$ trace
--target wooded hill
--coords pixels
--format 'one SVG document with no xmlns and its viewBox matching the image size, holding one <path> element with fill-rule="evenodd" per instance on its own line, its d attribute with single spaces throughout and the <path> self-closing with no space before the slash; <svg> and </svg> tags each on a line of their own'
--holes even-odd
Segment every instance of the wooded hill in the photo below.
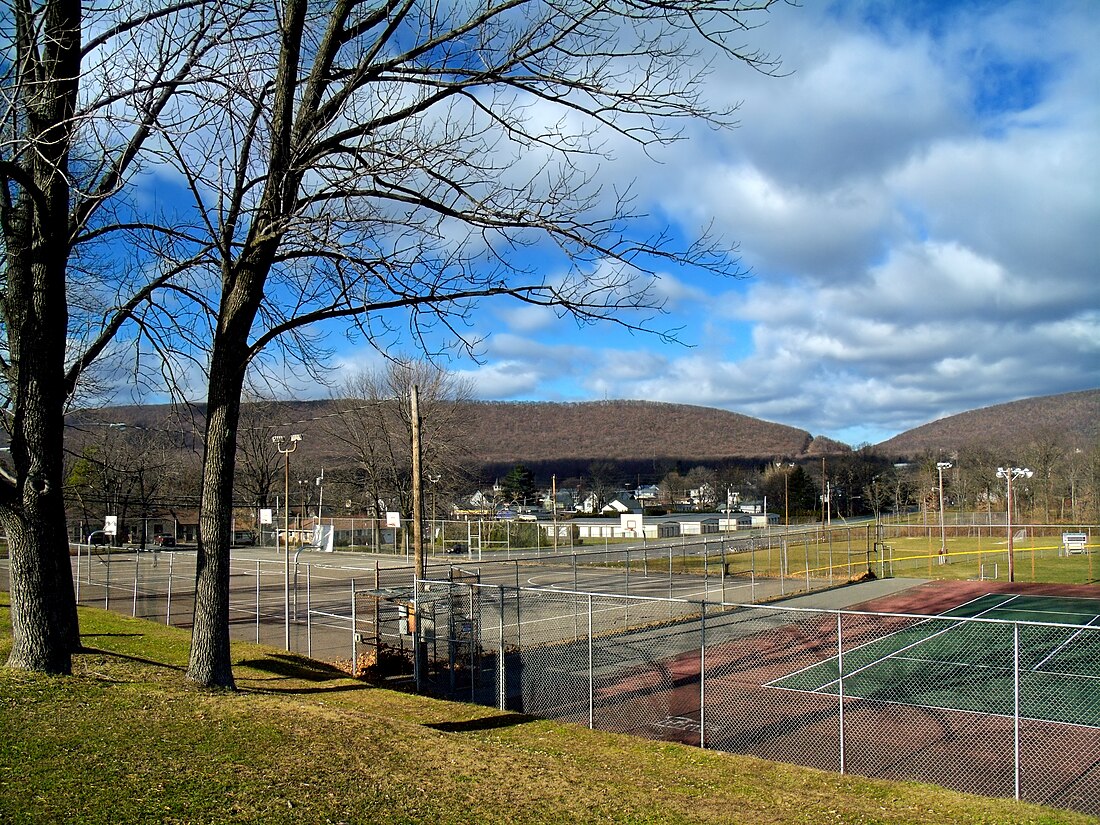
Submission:
<svg viewBox="0 0 1100 825">
<path fill-rule="evenodd" d="M 522 402 L 469 402 L 463 414 L 469 425 L 464 437 L 470 464 L 494 476 L 521 462 L 539 474 L 583 475 L 592 463 L 603 461 L 649 476 L 656 469 L 764 461 L 780 458 L 796 460 L 848 452 L 851 447 L 803 430 L 718 409 L 696 406 L 642 401 L 607 401 L 576 403 Z M 955 415 L 916 428 L 875 446 L 874 452 L 888 458 L 910 458 L 926 451 L 951 451 L 978 446 L 998 449 L 1040 439 L 1088 448 L 1100 440 L 1100 389 L 1012 402 Z M 74 445 L 98 427 L 118 424 L 176 434 L 176 445 L 201 453 L 202 407 L 175 408 L 165 405 L 110 407 L 70 416 Z M 290 401 L 277 403 L 268 418 L 273 432 L 301 432 L 304 436 L 299 457 L 337 467 L 340 457 L 324 432 L 323 421 L 339 413 L 333 401 Z"/>
<path fill-rule="evenodd" d="M 910 458 L 926 451 L 941 452 L 977 448 L 1011 452 L 1028 443 L 1045 442 L 1086 450 L 1100 443 L 1100 388 L 1085 391 L 1026 399 L 978 409 L 939 419 L 903 433 L 875 446 L 875 452 L 885 456 Z"/>
</svg>

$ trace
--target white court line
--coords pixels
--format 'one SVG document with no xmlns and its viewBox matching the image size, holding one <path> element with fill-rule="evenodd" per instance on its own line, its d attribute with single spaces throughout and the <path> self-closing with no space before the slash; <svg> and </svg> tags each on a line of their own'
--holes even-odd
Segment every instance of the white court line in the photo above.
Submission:
<svg viewBox="0 0 1100 825">
<path fill-rule="evenodd" d="M 862 645 L 845 652 L 844 656 L 850 656 L 855 652 L 869 647 L 897 635 L 911 631 L 915 628 L 927 623 L 938 620 L 945 620 L 951 622 L 950 626 L 930 635 L 926 635 L 914 642 L 875 660 L 854 671 L 842 674 L 846 679 L 884 662 L 918 646 L 929 640 L 944 634 L 966 623 L 966 619 L 977 618 L 1000 607 L 1017 598 L 1019 594 L 1012 594 L 1009 598 L 980 612 L 974 616 L 964 617 L 953 617 L 947 614 L 928 617 L 924 620 L 915 624 L 869 641 Z M 769 686 L 821 666 L 822 662 L 818 662 L 774 680 L 764 686 Z M 823 692 L 829 687 L 838 683 L 839 677 L 809 690 L 807 692 Z M 997 594 L 984 594 L 951 609 L 956 610 L 966 605 Z"/>
<path fill-rule="evenodd" d="M 1009 666 L 983 664 L 963 661 L 957 662 L 938 659 L 929 659 L 916 656 L 902 656 L 897 658 L 904 661 L 918 662 L 924 664 L 942 664 L 979 670 L 1001 671 L 1007 674 L 1012 672 L 1013 668 Z M 1060 676 L 1078 679 L 1100 681 L 1100 676 L 1095 676 L 1073 672 L 1042 671 L 1042 675 L 1051 676 Z"/>
<path fill-rule="evenodd" d="M 1053 650 L 1045 657 L 1031 668 L 1034 672 L 1040 668 L 1048 661 L 1055 656 L 1081 634 L 1086 632 L 1085 628 L 1092 626 L 1093 622 L 1100 618 L 1100 617 L 1095 617 L 1065 640 L 1063 643 Z M 1095 677 L 1086 677 L 1087 678 L 1097 678 Z"/>
</svg>

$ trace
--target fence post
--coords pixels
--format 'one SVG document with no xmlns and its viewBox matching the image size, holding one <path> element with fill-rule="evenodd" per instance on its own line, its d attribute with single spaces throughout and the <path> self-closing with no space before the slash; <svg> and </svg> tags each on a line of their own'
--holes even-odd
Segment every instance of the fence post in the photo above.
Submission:
<svg viewBox="0 0 1100 825">
<path fill-rule="evenodd" d="M 700 709 L 699 719 L 700 723 L 699 744 L 702 749 L 706 748 L 705 726 L 706 722 L 706 695 L 705 686 L 706 646 L 706 600 L 701 602 L 700 630 Z"/>
<path fill-rule="evenodd" d="M 356 610 L 355 587 L 355 579 L 351 578 L 351 674 L 353 678 L 357 675 L 357 623 Z M 418 681 L 417 687 L 418 693 L 420 685 Z"/>
<path fill-rule="evenodd" d="M 725 538 L 721 539 L 721 600 L 723 604 L 726 602 L 726 586 L 727 562 Z"/>
<path fill-rule="evenodd" d="M 166 625 L 170 625 L 170 620 L 172 593 L 172 588 L 174 561 L 175 554 L 169 554 L 169 566 L 167 587 L 166 620 Z"/>
<path fill-rule="evenodd" d="M 311 566 L 307 564 L 306 573 L 306 619 L 307 641 L 307 657 L 312 658 L 312 636 L 311 613 Z"/>
<path fill-rule="evenodd" d="M 1018 801 L 1020 797 L 1020 666 L 1019 622 L 1013 622 L 1014 635 L 1013 642 L 1013 681 L 1014 703 L 1013 715 L 1014 723 L 1014 798 Z"/>
<path fill-rule="evenodd" d="M 109 611 L 109 603 L 111 580 L 111 556 L 113 555 L 111 551 L 111 545 L 107 545 L 107 552 L 106 571 L 105 586 L 104 609 Z"/>
<path fill-rule="evenodd" d="M 781 542 L 780 569 L 780 585 L 781 595 L 785 597 L 785 584 L 788 568 L 787 539 L 785 536 Z M 769 554 L 770 556 L 770 547 Z"/>
<path fill-rule="evenodd" d="M 498 586 L 500 603 L 499 616 L 499 700 L 498 709 L 502 711 L 506 710 L 507 686 L 507 676 L 505 656 L 505 635 L 504 630 L 505 608 L 505 590 L 503 586 Z M 517 600 L 520 594 L 517 589 Z"/>
<path fill-rule="evenodd" d="M 255 641 L 258 645 L 260 638 L 260 619 L 261 569 L 260 559 L 256 559 L 256 576 L 255 599 Z"/>
<path fill-rule="evenodd" d="M 134 556 L 135 570 L 132 607 L 132 617 L 137 617 L 137 607 L 139 583 L 140 560 L 139 551 L 135 549 Z"/>
<path fill-rule="evenodd" d="M 673 599 L 673 548 L 671 544 L 668 547 L 669 556 L 668 565 L 668 592 L 669 590 L 668 598 Z"/>
<path fill-rule="evenodd" d="M 589 688 L 588 692 L 589 696 L 589 728 L 594 730 L 594 654 L 592 594 L 587 594 L 588 640 L 588 676 Z M 575 600 L 576 595 L 572 596 Z"/>
<path fill-rule="evenodd" d="M 843 656 L 842 613 L 837 611 L 837 639 L 838 693 L 839 739 L 839 770 L 842 775 L 846 772 L 845 733 L 844 695 L 843 670 Z"/>
</svg>

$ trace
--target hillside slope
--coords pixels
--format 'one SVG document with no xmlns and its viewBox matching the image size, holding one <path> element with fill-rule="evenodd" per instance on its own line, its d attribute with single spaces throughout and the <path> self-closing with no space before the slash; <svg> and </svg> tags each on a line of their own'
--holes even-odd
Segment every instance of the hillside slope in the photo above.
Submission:
<svg viewBox="0 0 1100 825">
<path fill-rule="evenodd" d="M 1050 441 L 1070 447 L 1095 444 L 1100 437 L 1100 389 L 1026 399 L 978 409 L 939 419 L 906 432 L 875 446 L 875 451 L 888 456 L 911 457 L 923 451 L 946 451 L 978 446 L 993 449 L 1006 449 L 1033 441 Z"/>
<path fill-rule="evenodd" d="M 482 402 L 469 405 L 473 423 L 470 440 L 477 458 L 487 463 L 540 462 L 561 459 L 593 459 L 626 460 L 669 457 L 708 460 L 803 455 L 814 439 L 805 431 L 718 409 L 686 405 L 639 401 L 607 401 L 578 403 L 546 403 Z"/>
<path fill-rule="evenodd" d="M 643 463 L 716 463 L 784 458 L 803 459 L 850 451 L 849 446 L 791 427 L 719 409 L 688 405 L 640 401 L 566 402 L 470 402 L 465 412 L 470 427 L 463 437 L 471 463 L 496 471 L 522 462 L 552 473 L 583 472 L 590 462 Z M 966 412 L 933 421 L 874 446 L 875 453 L 893 458 L 908 458 L 925 451 L 951 451 L 977 446 L 998 450 L 1041 440 L 1084 448 L 1100 440 L 1100 389 L 1093 390 L 1027 399 Z M 109 423 L 177 433 L 179 444 L 201 454 L 202 407 L 175 409 L 166 405 L 112 407 L 70 415 L 71 447 L 76 448 L 82 430 L 86 436 Z M 273 405 L 265 420 L 274 429 L 304 433 L 301 455 L 335 467 L 340 458 L 331 439 L 325 436 L 325 421 L 336 414 L 337 404 L 331 401 L 285 401 Z"/>
<path fill-rule="evenodd" d="M 520 463 L 548 465 L 558 462 L 581 467 L 592 461 L 630 462 L 668 459 L 695 462 L 803 456 L 823 443 L 806 431 L 714 408 L 640 401 L 610 401 L 579 403 L 470 402 L 464 411 L 470 427 L 463 437 L 473 464 L 498 467 Z M 201 441 L 202 407 L 181 410 L 165 405 L 116 407 L 75 414 L 68 419 L 73 432 L 94 432 L 97 427 L 120 425 L 183 434 L 183 441 L 197 445 Z M 304 435 L 300 455 L 339 464 L 333 440 L 325 437 L 325 421 L 338 413 L 335 401 L 287 401 L 273 405 L 266 416 L 274 431 L 291 429 Z M 842 445 L 828 444 L 831 452 L 848 449 Z"/>
</svg>

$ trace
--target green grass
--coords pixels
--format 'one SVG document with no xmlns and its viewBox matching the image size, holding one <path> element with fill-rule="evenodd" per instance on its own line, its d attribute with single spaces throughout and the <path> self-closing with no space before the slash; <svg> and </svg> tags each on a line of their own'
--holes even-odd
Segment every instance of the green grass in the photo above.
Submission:
<svg viewBox="0 0 1100 825">
<path fill-rule="evenodd" d="M 891 537 L 881 557 L 871 553 L 871 567 L 877 575 L 916 577 L 940 580 L 970 580 L 987 577 L 1008 581 L 1008 555 L 1006 537 L 948 536 L 946 563 L 940 564 L 940 539 L 938 531 L 930 530 L 926 536 Z M 1015 581 L 1067 584 L 1088 584 L 1100 581 L 1100 550 L 1094 548 L 1090 554 L 1060 555 L 1061 539 L 1047 536 L 1017 540 L 1014 544 Z M 867 573 L 868 553 L 864 541 L 805 541 L 793 536 L 787 543 L 785 569 L 789 578 L 802 580 L 808 571 L 814 580 L 843 582 Z M 759 578 L 780 576 L 784 557 L 781 546 L 764 547 L 751 552 L 729 553 L 725 556 L 728 575 L 748 576 L 750 571 Z M 705 565 L 708 576 L 720 576 L 723 557 L 715 551 L 706 557 L 673 553 L 673 572 L 703 575 Z M 631 559 L 631 570 L 666 572 L 669 568 L 667 550 L 664 556 L 654 553 L 646 558 L 641 552 Z M 624 567 L 625 563 L 604 566 Z"/>
<path fill-rule="evenodd" d="M 72 677 L 49 677 L 20 671 L 0 670 L 0 823 L 221 823 L 473 823 L 845 823 L 1083 823 L 1097 820 L 1071 813 L 960 794 L 930 786 L 869 780 L 588 730 L 584 728 L 419 697 L 353 680 L 326 666 L 255 645 L 234 645 L 238 692 L 201 690 L 183 682 L 189 637 L 184 631 L 87 608 L 80 610 L 85 651 L 76 657 Z M 10 650 L 9 612 L 5 594 L 0 594 L 0 657 Z"/>
</svg>

